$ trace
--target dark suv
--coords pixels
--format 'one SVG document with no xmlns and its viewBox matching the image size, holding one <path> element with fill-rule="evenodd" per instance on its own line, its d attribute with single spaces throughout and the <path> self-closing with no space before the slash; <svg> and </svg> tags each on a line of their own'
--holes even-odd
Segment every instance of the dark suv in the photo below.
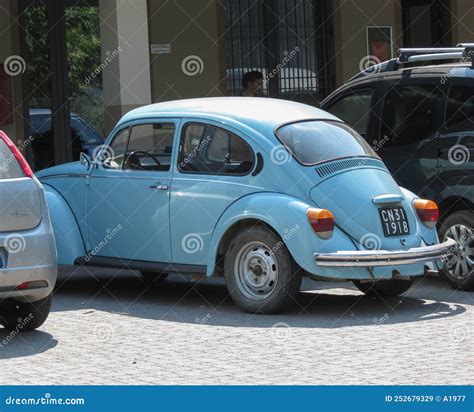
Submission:
<svg viewBox="0 0 474 412">
<path fill-rule="evenodd" d="M 446 259 L 442 273 L 455 287 L 472 290 L 474 286 L 474 64 L 474 45 L 469 44 L 447 49 L 401 49 L 399 58 L 369 68 L 354 77 L 323 101 L 321 107 L 342 119 L 356 129 L 372 146 L 379 154 L 397 180 L 400 185 L 421 196 L 436 201 L 440 209 L 439 232 L 440 240 L 451 236 L 459 244 Z M 443 59 L 442 64 L 427 65 L 414 67 L 411 63 Z M 448 59 L 457 59 L 456 63 L 446 63 Z"/>
</svg>

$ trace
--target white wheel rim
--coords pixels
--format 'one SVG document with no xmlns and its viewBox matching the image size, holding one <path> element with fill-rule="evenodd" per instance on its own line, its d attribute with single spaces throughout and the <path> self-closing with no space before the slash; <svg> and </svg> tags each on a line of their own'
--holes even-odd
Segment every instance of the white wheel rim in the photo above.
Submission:
<svg viewBox="0 0 474 412">
<path fill-rule="evenodd" d="M 456 280 L 464 280 L 473 273 L 474 263 L 474 234 L 473 230 L 462 224 L 459 224 L 449 227 L 444 237 L 444 241 L 451 239 L 455 240 L 457 244 L 452 249 L 445 259 L 444 270 L 449 276 Z"/>
<path fill-rule="evenodd" d="M 238 288 L 246 297 L 252 300 L 265 300 L 273 293 L 276 287 L 278 279 L 278 266 L 277 261 L 271 249 L 263 243 L 255 241 L 247 244 L 242 247 L 237 254 L 234 264 L 234 272 Z"/>
</svg>

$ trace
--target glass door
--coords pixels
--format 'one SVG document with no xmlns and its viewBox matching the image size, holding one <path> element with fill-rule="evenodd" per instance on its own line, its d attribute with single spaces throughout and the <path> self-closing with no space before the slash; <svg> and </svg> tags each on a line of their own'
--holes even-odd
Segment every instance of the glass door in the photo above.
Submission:
<svg viewBox="0 0 474 412">
<path fill-rule="evenodd" d="M 25 111 L 25 124 L 28 137 L 26 148 L 27 156 L 36 171 L 58 164 L 78 159 L 81 152 L 92 154 L 95 148 L 102 143 L 103 125 L 103 106 L 101 60 L 100 25 L 98 0 L 55 1 L 41 0 L 23 0 L 21 4 L 22 46 L 22 53 L 27 65 L 26 80 L 24 86 L 24 99 L 27 107 Z"/>
</svg>

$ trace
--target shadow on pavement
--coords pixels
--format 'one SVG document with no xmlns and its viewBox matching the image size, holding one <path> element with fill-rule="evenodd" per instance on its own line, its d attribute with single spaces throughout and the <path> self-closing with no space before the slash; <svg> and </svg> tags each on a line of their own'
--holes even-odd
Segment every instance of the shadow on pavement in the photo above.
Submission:
<svg viewBox="0 0 474 412">
<path fill-rule="evenodd" d="M 41 331 L 36 331 L 24 332 L 16 334 L 16 333 L 0 328 L 0 359 L 6 359 L 27 357 L 48 351 L 56 346 L 59 342 L 48 333 Z"/>
<path fill-rule="evenodd" d="M 275 315 L 254 315 L 243 313 L 232 301 L 228 293 L 223 279 L 207 279 L 197 282 L 178 276 L 171 276 L 163 283 L 157 286 L 146 287 L 137 272 L 124 272 L 99 269 L 81 269 L 62 275 L 59 280 L 52 311 L 96 310 L 149 319 L 215 326 L 248 327 L 271 327 L 280 322 L 288 323 L 293 327 L 324 328 L 335 328 L 387 324 L 399 324 L 437 319 L 458 315 L 466 311 L 465 305 L 473 305 L 474 294 L 452 290 L 442 280 L 435 278 L 426 278 L 419 281 L 403 296 L 382 301 L 375 298 L 366 297 L 349 283 L 324 283 L 305 280 L 297 302 L 286 313 Z"/>
</svg>

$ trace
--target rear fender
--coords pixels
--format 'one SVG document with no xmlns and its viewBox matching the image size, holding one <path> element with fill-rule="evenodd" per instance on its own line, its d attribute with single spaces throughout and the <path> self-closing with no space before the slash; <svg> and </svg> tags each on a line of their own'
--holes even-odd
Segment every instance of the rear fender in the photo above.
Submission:
<svg viewBox="0 0 474 412">
<path fill-rule="evenodd" d="M 43 183 L 50 216 L 57 247 L 58 257 L 58 263 L 65 265 L 73 265 L 76 258 L 86 255 L 85 250 L 84 242 L 76 220 L 68 204 L 60 194 L 50 186 Z"/>
<path fill-rule="evenodd" d="M 264 223 L 275 231 L 283 241 L 297 264 L 305 270 L 314 274 L 317 270 L 314 258 L 314 252 L 341 250 L 352 250 L 355 246 L 346 235 L 336 229 L 331 239 L 323 240 L 315 234 L 308 221 L 306 214 L 307 209 L 314 206 L 293 197 L 275 193 L 260 193 L 250 195 L 240 199 L 234 203 L 226 210 L 218 221 L 212 236 L 207 264 L 207 275 L 211 276 L 215 271 L 215 266 L 220 244 L 226 233 L 237 223 L 248 219 L 258 220 Z M 273 246 L 279 248 L 282 244 Z"/>
</svg>

